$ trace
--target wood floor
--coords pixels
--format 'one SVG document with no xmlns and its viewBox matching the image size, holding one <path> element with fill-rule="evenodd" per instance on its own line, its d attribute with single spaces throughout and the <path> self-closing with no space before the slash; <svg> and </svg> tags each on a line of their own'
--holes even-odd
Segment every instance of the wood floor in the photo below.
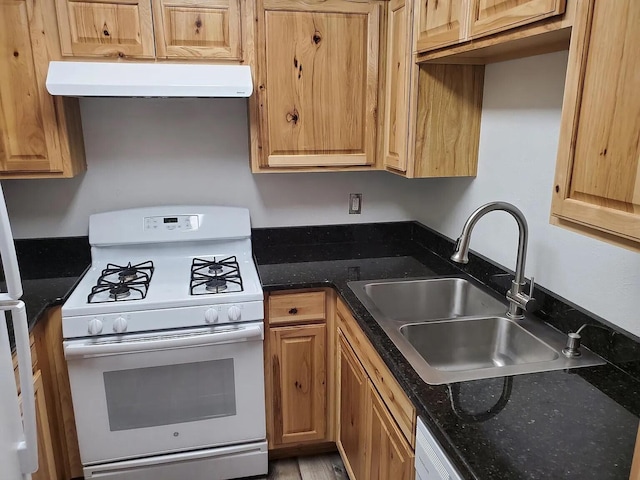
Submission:
<svg viewBox="0 0 640 480">
<path fill-rule="evenodd" d="M 338 453 L 327 454 L 278 460 L 269 462 L 269 471 L 268 476 L 259 480 L 345 480 L 349 480 L 343 464 Z"/>
</svg>

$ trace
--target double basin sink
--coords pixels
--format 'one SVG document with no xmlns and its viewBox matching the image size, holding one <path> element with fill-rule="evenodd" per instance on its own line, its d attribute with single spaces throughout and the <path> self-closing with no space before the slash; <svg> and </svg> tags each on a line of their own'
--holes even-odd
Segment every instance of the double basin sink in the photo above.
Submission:
<svg viewBox="0 0 640 480">
<path fill-rule="evenodd" d="M 507 306 L 467 279 L 458 277 L 349 282 L 349 286 L 400 351 L 427 384 L 446 384 L 464 381 L 605 364 L 601 358 L 583 347 L 581 357 L 567 358 L 562 353 L 567 336 L 539 320 L 528 318 L 513 320 L 506 316 Z"/>
</svg>

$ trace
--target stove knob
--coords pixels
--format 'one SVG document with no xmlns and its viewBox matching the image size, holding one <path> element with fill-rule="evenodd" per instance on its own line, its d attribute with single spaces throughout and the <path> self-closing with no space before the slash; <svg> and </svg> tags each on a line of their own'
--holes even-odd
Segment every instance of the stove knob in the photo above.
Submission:
<svg viewBox="0 0 640 480">
<path fill-rule="evenodd" d="M 91 335 L 96 335 L 101 333 L 103 328 L 103 323 L 100 319 L 96 318 L 94 318 L 89 322 L 88 327 L 88 333 Z"/>
<path fill-rule="evenodd" d="M 205 322 L 211 324 L 217 322 L 218 318 L 218 312 L 216 309 L 212 308 L 208 308 L 205 312 Z"/>
<path fill-rule="evenodd" d="M 231 306 L 228 310 L 228 316 L 229 320 L 235 322 L 240 320 L 241 316 L 241 311 L 239 307 L 235 306 Z"/>
<path fill-rule="evenodd" d="M 127 328 L 127 323 L 126 319 L 122 317 L 119 317 L 114 321 L 113 326 L 113 331 L 116 333 L 122 333 L 126 332 Z"/>
</svg>

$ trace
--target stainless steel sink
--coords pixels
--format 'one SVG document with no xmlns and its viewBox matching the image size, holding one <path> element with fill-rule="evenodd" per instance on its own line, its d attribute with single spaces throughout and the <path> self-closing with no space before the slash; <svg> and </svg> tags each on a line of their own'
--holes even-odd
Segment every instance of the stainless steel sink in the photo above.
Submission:
<svg viewBox="0 0 640 480">
<path fill-rule="evenodd" d="M 561 352 L 567 337 L 543 322 L 526 316 L 522 319 L 513 320 L 506 317 L 507 306 L 466 279 L 450 278 L 406 279 L 350 282 L 349 286 L 424 381 L 430 384 L 443 384 L 472 380 L 605 364 L 601 358 L 584 348 L 580 358 L 566 358 Z"/>
<path fill-rule="evenodd" d="M 506 311 L 505 305 L 501 302 L 477 287 L 468 280 L 460 278 L 444 278 L 440 279 L 424 279 L 400 280 L 376 282 L 353 282 L 349 284 L 355 290 L 360 287 L 372 305 L 367 306 L 376 308 L 381 314 L 390 319 L 404 321 L 415 321 L 445 319 L 463 317 L 473 315 L 484 315 L 501 314 Z"/>
<path fill-rule="evenodd" d="M 400 328 L 400 332 L 430 366 L 439 370 L 452 371 L 462 371 L 557 360 L 558 353 L 511 320 L 503 317 L 491 317 L 485 318 L 404 325 Z"/>
</svg>

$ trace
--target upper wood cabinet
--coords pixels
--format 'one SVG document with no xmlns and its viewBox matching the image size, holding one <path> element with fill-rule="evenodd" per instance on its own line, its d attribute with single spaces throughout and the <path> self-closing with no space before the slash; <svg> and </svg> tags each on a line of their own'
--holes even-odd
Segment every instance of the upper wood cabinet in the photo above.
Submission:
<svg viewBox="0 0 640 480">
<path fill-rule="evenodd" d="M 562 14 L 565 10 L 566 0 L 424 0 L 418 2 L 418 32 L 417 51 L 422 52 L 445 47 L 535 22 L 553 16 Z"/>
<path fill-rule="evenodd" d="M 552 205 L 552 222 L 640 251 L 640 94 L 640 54 L 637 46 L 640 42 L 640 2 L 634 0 L 592 1 L 581 2 L 573 32 L 564 98 L 557 166 Z"/>
<path fill-rule="evenodd" d="M 411 90 L 412 73 L 415 67 L 411 61 L 412 33 L 412 0 L 390 0 L 388 7 L 388 14 L 386 82 L 384 137 L 384 166 L 401 171 L 406 171 L 407 165 L 409 106 Z"/>
<path fill-rule="evenodd" d="M 376 139 L 379 79 L 380 37 L 382 22 L 381 2 L 361 0 L 257 0 L 256 76 L 256 88 L 252 106 L 252 168 L 254 172 L 272 169 L 306 169 L 316 167 L 340 168 L 350 166 L 367 166 L 375 163 L 377 147 Z"/>
<path fill-rule="evenodd" d="M 464 39 L 466 35 L 464 22 L 466 21 L 466 0 L 415 0 L 419 6 L 418 17 L 418 30 L 417 47 L 418 51 L 423 51 L 442 47 L 456 43 Z"/>
<path fill-rule="evenodd" d="M 183 58 L 187 57 L 238 60 L 242 60 L 241 37 L 242 28 L 241 23 L 240 0 L 208 0 L 204 2 L 196 0 L 153 0 L 153 9 L 157 54 L 158 58 Z M 251 24 L 244 27 L 251 28 Z"/>
<path fill-rule="evenodd" d="M 45 84 L 49 61 L 58 59 L 60 55 L 53 3 L 30 0 L 0 0 L 0 178 L 70 177 L 86 168 L 78 99 L 49 96 Z"/>
<path fill-rule="evenodd" d="M 67 56 L 86 57 L 138 58 L 145 59 L 161 58 L 166 59 L 207 59 L 239 62 L 243 60 L 243 13 L 247 13 L 244 26 L 248 32 L 252 30 L 253 3 L 239 0 L 115 0 L 96 1 L 75 0 L 55 0 L 63 54 Z"/>
<path fill-rule="evenodd" d="M 383 162 L 387 170 L 409 178 L 471 176 L 476 176 L 483 89 L 484 67 L 480 65 L 416 65 L 413 50 L 419 34 L 417 26 L 419 19 L 414 19 L 414 0 L 392 0 L 388 5 L 388 16 L 386 81 Z"/>
<path fill-rule="evenodd" d="M 470 0 L 470 18 L 468 30 L 468 38 L 473 39 L 530 23 L 564 13 L 566 0 Z"/>
<path fill-rule="evenodd" d="M 107 0 L 101 1 L 55 0 L 57 9 L 62 53 L 69 56 L 128 57 L 151 58 L 155 56 L 151 0 Z"/>
</svg>

